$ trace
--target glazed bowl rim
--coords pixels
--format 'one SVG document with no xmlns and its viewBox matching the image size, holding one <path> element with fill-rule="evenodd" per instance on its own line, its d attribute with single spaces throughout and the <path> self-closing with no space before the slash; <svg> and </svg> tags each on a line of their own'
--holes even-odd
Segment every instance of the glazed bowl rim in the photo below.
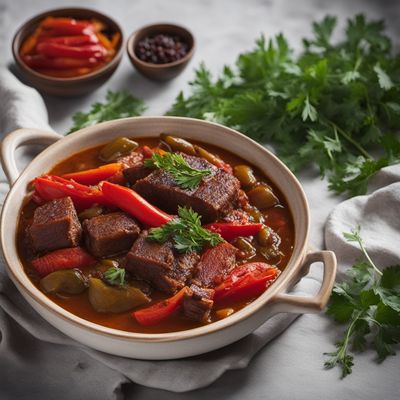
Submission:
<svg viewBox="0 0 400 400">
<path fill-rule="evenodd" d="M 310 223 L 308 203 L 304 192 L 299 182 L 290 170 L 272 153 L 264 147 L 237 131 L 216 123 L 192 118 L 166 116 L 162 117 L 146 116 L 120 119 L 106 122 L 88 127 L 73 133 L 58 140 L 38 154 L 22 172 L 12 186 L 5 199 L 1 215 L 0 235 L 7 270 L 14 283 L 29 297 L 52 313 L 78 328 L 83 328 L 89 331 L 105 336 L 124 340 L 142 342 L 169 342 L 188 339 L 209 334 L 221 330 L 226 329 L 253 315 L 268 303 L 272 303 L 276 295 L 287 289 L 300 269 L 307 250 Z M 187 330 L 164 333 L 140 333 L 125 331 L 107 327 L 87 320 L 77 316 L 58 305 L 41 292 L 30 280 L 26 274 L 19 258 L 15 260 L 11 256 L 11 252 L 17 253 L 16 246 L 16 236 L 17 220 L 13 225 L 11 235 L 9 230 L 7 210 L 18 207 L 18 215 L 21 208 L 23 199 L 17 197 L 20 190 L 26 191 L 26 186 L 20 187 L 22 182 L 29 173 L 31 168 L 46 158 L 56 149 L 74 141 L 78 144 L 86 137 L 95 136 L 99 128 L 109 128 L 118 129 L 118 125 L 135 124 L 135 120 L 151 124 L 157 122 L 169 121 L 176 123 L 201 125 L 206 129 L 212 127 L 223 131 L 226 135 L 246 142 L 248 146 L 252 146 L 265 153 L 268 162 L 275 162 L 291 180 L 290 184 L 294 185 L 301 201 L 304 212 L 305 234 L 298 238 L 299 229 L 295 228 L 295 243 L 291 259 L 277 280 L 262 295 L 245 307 L 226 318 L 200 327 Z M 55 165 L 47 161 L 46 172 Z M 292 213 L 291 199 L 286 199 Z M 22 280 L 17 273 L 17 269 L 22 270 Z M 74 153 L 85 149 L 77 148 Z M 105 141 L 98 141 L 98 146 Z M 154 136 L 160 133 L 155 131 Z M 205 143 L 214 144 L 209 141 Z M 14 249 L 9 248 L 10 244 Z M 297 251 L 297 257 L 294 256 Z"/>
</svg>

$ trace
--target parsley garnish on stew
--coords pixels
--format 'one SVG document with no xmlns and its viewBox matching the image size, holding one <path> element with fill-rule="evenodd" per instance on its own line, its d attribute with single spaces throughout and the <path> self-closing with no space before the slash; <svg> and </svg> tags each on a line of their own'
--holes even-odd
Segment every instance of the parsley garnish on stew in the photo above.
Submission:
<svg viewBox="0 0 400 400">
<path fill-rule="evenodd" d="M 223 241 L 221 236 L 206 229 L 201 226 L 201 216 L 190 208 L 179 207 L 178 212 L 179 217 L 165 224 L 160 227 L 151 229 L 148 238 L 160 242 L 164 242 L 170 239 L 174 241 L 174 246 L 178 251 L 183 253 L 188 252 L 201 251 L 206 245 L 215 246 Z"/>
<path fill-rule="evenodd" d="M 354 356 L 348 352 L 350 347 L 357 352 L 361 352 L 368 346 L 373 346 L 377 353 L 377 361 L 382 362 L 387 356 L 396 354 L 393 345 L 400 342 L 400 265 L 388 267 L 381 272 L 371 259 L 365 248 L 358 228 L 350 233 L 344 233 L 344 237 L 351 242 L 357 242 L 365 256 L 366 261 L 357 261 L 347 272 L 347 278 L 344 282 L 335 284 L 328 309 L 327 314 L 331 316 L 338 322 L 347 324 L 343 337 L 336 345 L 337 351 L 326 353 L 329 357 L 324 366 L 329 369 L 339 365 L 342 370 L 342 379 L 352 372 Z"/>
<path fill-rule="evenodd" d="M 146 167 L 163 169 L 167 172 L 171 174 L 177 184 L 184 189 L 195 189 L 200 183 L 203 178 L 212 174 L 210 169 L 199 170 L 191 167 L 181 154 L 167 152 L 163 155 L 158 153 L 154 153 L 151 158 L 146 159 L 144 163 Z"/>
<path fill-rule="evenodd" d="M 111 267 L 104 273 L 104 277 L 107 283 L 114 286 L 121 286 L 125 285 L 126 282 L 125 277 L 126 272 L 124 268 L 115 267 Z"/>
<path fill-rule="evenodd" d="M 303 40 L 303 52 L 294 53 L 282 33 L 267 42 L 263 36 L 257 40 L 254 50 L 239 55 L 233 68 L 226 66 L 216 81 L 212 77 L 210 71 L 202 64 L 196 71 L 190 94 L 186 97 L 181 91 L 168 114 L 212 120 L 235 128 L 260 142 L 273 144 L 281 159 L 295 172 L 311 164 L 318 165 L 321 175 L 329 177 L 329 188 L 339 193 L 346 192 L 351 195 L 365 193 L 369 179 L 383 167 L 400 162 L 400 143 L 397 133 L 400 128 L 400 56 L 392 54 L 391 41 L 383 32 L 384 26 L 382 21 L 367 21 L 362 14 L 348 20 L 343 42 L 332 42 L 332 35 L 337 22 L 336 18 L 328 16 L 318 23 L 312 23 L 313 38 Z"/>
</svg>

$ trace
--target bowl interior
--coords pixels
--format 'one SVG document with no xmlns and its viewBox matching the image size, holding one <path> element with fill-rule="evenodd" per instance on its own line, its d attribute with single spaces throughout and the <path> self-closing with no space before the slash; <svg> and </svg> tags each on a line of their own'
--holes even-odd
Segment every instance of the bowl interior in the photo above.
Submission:
<svg viewBox="0 0 400 400">
<path fill-rule="evenodd" d="M 106 15 L 94 10 L 83 8 L 61 8 L 59 9 L 49 10 L 37 15 L 26 22 L 20 27 L 13 38 L 12 47 L 13 56 L 19 66 L 25 71 L 29 72 L 29 74 L 39 77 L 43 80 L 55 82 L 62 82 L 66 81 L 71 82 L 77 82 L 89 79 L 100 74 L 105 70 L 106 70 L 121 58 L 123 49 L 123 33 L 119 24 L 114 20 Z M 19 52 L 21 46 L 25 39 L 34 32 L 41 21 L 48 16 L 61 17 L 71 17 L 77 19 L 90 19 L 95 18 L 105 23 L 109 27 L 111 32 L 119 32 L 121 36 L 115 56 L 107 64 L 100 68 L 83 76 L 66 78 L 54 77 L 42 74 L 32 69 L 25 64 L 21 58 Z"/>
<path fill-rule="evenodd" d="M 133 33 L 128 40 L 127 45 L 127 50 L 130 57 L 134 62 L 147 68 L 158 69 L 167 68 L 181 64 L 187 61 L 192 55 L 194 50 L 195 42 L 194 38 L 190 31 L 183 27 L 172 24 L 161 23 L 161 24 L 148 25 Z M 136 49 L 139 42 L 146 37 L 158 35 L 156 34 L 167 34 L 180 36 L 188 45 L 189 49 L 187 54 L 182 58 L 174 62 L 162 64 L 156 64 L 145 62 L 139 59 L 136 53 Z"/>
<path fill-rule="evenodd" d="M 107 122 L 75 132 L 55 143 L 39 154 L 23 172 L 10 191 L 3 206 L 1 224 L 1 241 L 10 276 L 24 292 L 28 296 L 62 318 L 76 325 L 108 335 L 138 340 L 174 340 L 179 334 L 179 338 L 187 338 L 224 328 L 252 314 L 265 305 L 277 293 L 288 288 L 299 270 L 307 246 L 309 226 L 309 214 L 307 200 L 299 183 L 286 166 L 271 153 L 261 146 L 238 132 L 220 125 L 188 118 L 170 117 L 136 117 Z M 287 266 L 278 279 L 264 294 L 247 306 L 229 317 L 206 326 L 176 333 L 146 334 L 132 333 L 108 328 L 77 317 L 54 303 L 35 287 L 25 273 L 16 249 L 16 228 L 22 200 L 27 193 L 28 183 L 35 177 L 48 171 L 58 162 L 81 150 L 105 143 L 119 136 L 140 137 L 157 137 L 161 132 L 173 132 L 175 135 L 216 145 L 238 155 L 253 164 L 269 177 L 286 198 L 294 220 L 295 230 L 295 242 L 292 256 Z"/>
</svg>

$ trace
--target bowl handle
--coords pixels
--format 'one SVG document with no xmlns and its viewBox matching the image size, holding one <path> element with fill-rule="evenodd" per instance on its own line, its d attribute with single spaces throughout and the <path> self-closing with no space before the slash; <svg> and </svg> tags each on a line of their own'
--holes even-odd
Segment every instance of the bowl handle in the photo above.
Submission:
<svg viewBox="0 0 400 400">
<path fill-rule="evenodd" d="M 319 292 L 314 296 L 309 297 L 305 296 L 292 295 L 285 293 L 278 293 L 274 298 L 274 302 L 279 303 L 282 307 L 282 312 L 305 313 L 317 313 L 324 309 L 328 302 L 335 281 L 337 265 L 335 254 L 331 251 L 312 251 L 306 255 L 305 259 L 302 266 L 301 271 L 308 271 L 310 265 L 316 262 L 323 262 L 323 277 L 321 286 Z"/>
<path fill-rule="evenodd" d="M 51 144 L 62 138 L 62 136 L 54 132 L 28 128 L 24 128 L 13 131 L 6 136 L 1 143 L 1 164 L 11 187 L 20 174 L 20 172 L 17 167 L 15 157 L 15 152 L 18 147 L 25 144 Z"/>
</svg>

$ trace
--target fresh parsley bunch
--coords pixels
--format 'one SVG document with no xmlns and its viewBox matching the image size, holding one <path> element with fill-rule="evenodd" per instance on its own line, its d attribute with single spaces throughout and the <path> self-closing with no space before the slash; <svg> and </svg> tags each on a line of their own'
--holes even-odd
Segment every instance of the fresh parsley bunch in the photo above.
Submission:
<svg viewBox="0 0 400 400">
<path fill-rule="evenodd" d="M 298 56 L 294 55 L 284 36 L 280 34 L 267 42 L 263 36 L 257 39 L 255 50 L 239 55 L 234 68 L 225 66 L 218 80 L 213 80 L 209 71 L 203 64 L 196 70 L 194 81 L 190 82 L 191 90 L 188 96 L 180 93 L 168 114 L 200 118 L 219 122 L 237 129 L 258 141 L 272 143 L 283 161 L 294 171 L 311 164 L 317 164 L 322 176 L 329 176 L 329 189 L 354 195 L 365 193 L 369 178 L 383 167 L 400 162 L 400 142 L 397 134 L 400 126 L 400 57 L 392 55 L 390 39 L 383 33 L 384 26 L 382 21 L 367 22 L 363 15 L 357 15 L 347 23 L 344 40 L 336 44 L 332 42 L 331 37 L 337 22 L 333 16 L 326 16 L 321 22 L 313 24 L 313 38 L 303 40 L 303 50 Z"/>
<path fill-rule="evenodd" d="M 325 368 L 332 368 L 338 364 L 342 367 L 342 379 L 352 372 L 353 360 L 353 355 L 349 354 L 349 347 L 358 352 L 363 351 L 368 346 L 373 346 L 377 353 L 377 361 L 382 362 L 387 356 L 396 354 L 393 345 L 400 342 L 400 265 L 388 267 L 381 272 L 371 259 L 366 250 L 358 229 L 344 235 L 347 240 L 357 242 L 364 254 L 366 261 L 358 261 L 347 271 L 347 278 L 344 282 L 335 284 L 328 309 L 327 314 L 331 316 L 338 322 L 348 324 L 343 337 L 336 345 L 338 350 L 325 354 L 329 357 L 325 364 Z"/>
</svg>

